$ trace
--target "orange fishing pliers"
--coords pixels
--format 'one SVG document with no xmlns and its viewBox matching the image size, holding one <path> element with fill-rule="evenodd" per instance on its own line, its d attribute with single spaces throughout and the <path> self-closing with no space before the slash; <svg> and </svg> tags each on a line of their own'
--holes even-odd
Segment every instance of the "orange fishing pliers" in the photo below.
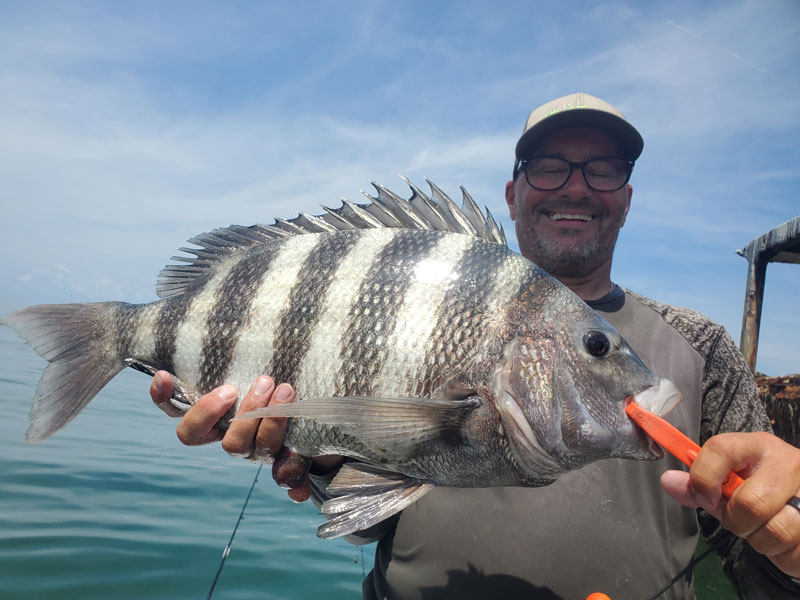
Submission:
<svg viewBox="0 0 800 600">
<path fill-rule="evenodd" d="M 701 448 L 693 441 L 668 422 L 643 408 L 635 402 L 631 400 L 625 408 L 626 413 L 645 433 L 676 458 L 688 467 L 692 465 Z M 722 493 L 729 498 L 737 487 L 743 483 L 743 479 L 732 470 L 722 485 Z"/>
</svg>

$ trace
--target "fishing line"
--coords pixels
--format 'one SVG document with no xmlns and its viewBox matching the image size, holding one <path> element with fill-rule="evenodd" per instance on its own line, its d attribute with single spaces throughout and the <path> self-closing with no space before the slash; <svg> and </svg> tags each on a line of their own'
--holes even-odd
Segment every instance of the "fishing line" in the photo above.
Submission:
<svg viewBox="0 0 800 600">
<path fill-rule="evenodd" d="M 364 557 L 363 546 L 359 546 L 360 553 L 361 557 L 362 575 L 362 580 L 366 578 L 366 575 L 364 561 Z"/>
<path fill-rule="evenodd" d="M 230 538 L 223 552 L 219 566 L 212 583 L 208 594 L 206 600 L 211 600 L 214 591 L 220 575 L 230 551 L 232 544 L 240 523 L 244 518 L 244 514 L 250 498 L 261 471 L 263 464 L 259 464 L 254 478 L 244 502 L 237 521 L 234 527 Z M 647 600 L 654 600 L 666 592 L 690 570 L 710 554 L 714 548 L 709 548 L 700 555 L 696 557 L 663 588 L 654 595 Z M 363 550 L 363 546 L 359 546 L 360 554 L 360 560 L 362 568 L 362 576 L 366 578 Z"/>
<path fill-rule="evenodd" d="M 255 485 L 256 484 L 263 465 L 263 463 L 259 465 L 249 491 L 244 502 L 238 519 L 232 532 L 230 539 L 225 548 L 222 555 L 221 561 L 211 586 L 206 600 L 210 600 L 213 594 L 214 590 L 231 548 L 232 544 L 240 523 L 244 518 L 244 513 Z"/>
<path fill-rule="evenodd" d="M 700 562 L 713 552 L 713 548 L 709 547 L 703 553 L 696 557 L 681 571 L 663 588 L 654 595 L 648 598 L 648 600 L 655 600 L 666 592 L 676 583 L 681 579 Z"/>
</svg>

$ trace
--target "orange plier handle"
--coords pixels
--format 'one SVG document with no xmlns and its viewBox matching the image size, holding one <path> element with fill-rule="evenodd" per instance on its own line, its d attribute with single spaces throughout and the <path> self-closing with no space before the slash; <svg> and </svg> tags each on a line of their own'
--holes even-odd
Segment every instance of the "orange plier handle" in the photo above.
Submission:
<svg viewBox="0 0 800 600">
<path fill-rule="evenodd" d="M 625 409 L 627 415 L 648 435 L 672 455 L 688 467 L 692 465 L 701 448 L 693 441 L 668 422 L 643 408 L 634 401 L 630 401 Z M 726 497 L 730 497 L 734 491 L 744 480 L 732 470 L 722 485 L 722 492 Z"/>
</svg>

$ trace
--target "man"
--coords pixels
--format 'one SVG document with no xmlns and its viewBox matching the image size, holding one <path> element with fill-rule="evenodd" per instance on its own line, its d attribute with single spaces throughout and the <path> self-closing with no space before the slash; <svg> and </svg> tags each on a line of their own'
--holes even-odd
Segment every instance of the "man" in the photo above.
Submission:
<svg viewBox="0 0 800 600">
<path fill-rule="evenodd" d="M 726 559 L 726 567 L 740 594 L 747 597 L 800 597 L 800 586 L 789 577 L 800 577 L 800 508 L 787 503 L 800 494 L 800 451 L 772 436 L 752 378 L 736 348 L 723 328 L 697 313 L 648 300 L 612 283 L 610 275 L 615 242 L 631 205 L 630 173 L 643 147 L 641 135 L 614 107 L 587 94 L 575 94 L 550 102 L 532 112 L 517 145 L 513 179 L 507 183 L 505 195 L 523 255 L 548 270 L 614 325 L 653 371 L 674 381 L 685 397 L 670 419 L 690 436 L 704 444 L 690 472 L 666 471 L 664 461 L 647 462 L 604 460 L 565 474 L 549 488 L 436 489 L 370 534 L 380 536 L 374 569 L 363 586 L 365 598 L 509 597 L 582 599 L 595 590 L 615 598 L 649 598 L 668 587 L 662 598 L 692 598 L 690 563 L 699 537 L 698 510 L 704 533 Z M 222 438 L 213 425 L 236 400 L 236 390 L 225 385 L 202 398 L 179 423 L 178 436 L 186 444 L 204 443 Z M 227 452 L 250 457 L 281 452 L 284 425 L 279 420 L 235 421 L 222 440 Z M 293 479 L 289 496 L 302 501 L 311 493 L 304 463 L 283 451 L 273 471 L 278 481 Z M 244 400 L 239 412 L 292 399 L 291 388 L 260 377 Z M 728 502 L 720 496 L 720 485 L 732 468 L 747 479 Z M 172 390 L 169 376 L 160 372 L 154 379 L 151 396 L 163 408 Z M 315 468 L 324 473 L 339 461 L 328 456 L 325 463 L 315 460 Z M 679 468 L 678 462 L 668 457 L 669 467 Z"/>
</svg>

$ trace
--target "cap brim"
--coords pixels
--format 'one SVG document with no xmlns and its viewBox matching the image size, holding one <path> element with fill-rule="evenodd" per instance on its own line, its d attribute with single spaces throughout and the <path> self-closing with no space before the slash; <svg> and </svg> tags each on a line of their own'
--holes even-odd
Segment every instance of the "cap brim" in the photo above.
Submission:
<svg viewBox="0 0 800 600">
<path fill-rule="evenodd" d="M 570 109 L 550 116 L 531 127 L 520 138 L 516 146 L 515 153 L 517 160 L 527 158 L 536 145 L 546 136 L 558 129 L 574 126 L 590 127 L 600 129 L 612 137 L 620 146 L 623 157 L 628 160 L 637 160 L 643 149 L 643 138 L 633 126 L 622 118 L 607 112 L 593 109 Z"/>
</svg>

